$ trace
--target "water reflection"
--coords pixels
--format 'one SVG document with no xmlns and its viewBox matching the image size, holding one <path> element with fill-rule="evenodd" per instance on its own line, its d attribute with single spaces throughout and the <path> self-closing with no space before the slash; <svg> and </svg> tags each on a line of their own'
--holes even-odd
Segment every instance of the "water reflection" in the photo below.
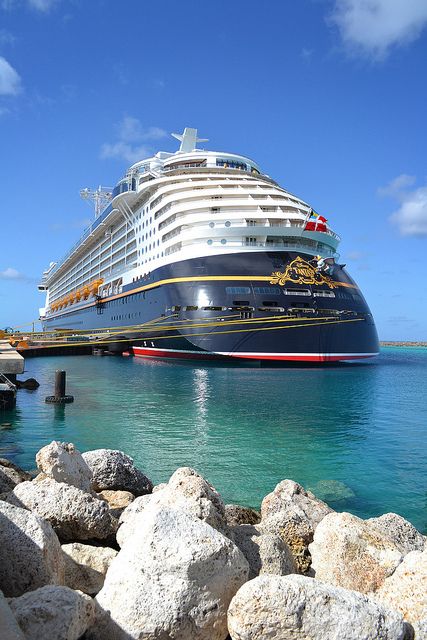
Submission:
<svg viewBox="0 0 427 640">
<path fill-rule="evenodd" d="M 426 523 L 425 486 L 427 463 L 421 453 L 427 445 L 427 409 L 423 400 L 423 388 L 427 383 L 426 355 L 412 353 L 408 355 L 385 354 L 385 361 L 365 365 L 321 368 L 259 368 L 188 365 L 141 359 L 74 357 L 27 360 L 28 374 L 40 381 L 39 390 L 30 394 L 20 391 L 17 409 L 0 422 L 10 422 L 14 428 L 0 432 L 0 445 L 14 461 L 28 468 L 33 468 L 35 451 L 52 439 L 71 441 L 82 450 L 102 447 L 122 449 L 129 453 L 155 482 L 165 481 L 178 466 L 192 466 L 206 476 L 221 492 L 226 500 L 254 506 L 283 478 L 290 477 L 309 487 L 328 480 L 330 487 L 343 483 L 350 489 L 335 505 L 367 517 L 388 510 L 400 512 L 422 526 Z M 53 373 L 57 367 L 67 370 L 67 392 L 75 396 L 75 403 L 65 406 L 44 404 L 44 397 L 51 393 Z M 397 369 L 389 363 L 397 361 Z"/>
</svg>

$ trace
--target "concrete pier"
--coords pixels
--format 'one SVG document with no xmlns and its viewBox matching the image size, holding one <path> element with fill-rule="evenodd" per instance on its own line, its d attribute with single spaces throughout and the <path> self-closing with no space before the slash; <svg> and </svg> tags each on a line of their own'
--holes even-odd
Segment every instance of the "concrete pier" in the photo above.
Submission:
<svg viewBox="0 0 427 640">
<path fill-rule="evenodd" d="M 17 374 L 23 373 L 24 369 L 24 358 L 12 347 L 8 341 L 4 340 L 0 340 L 0 373 L 4 374 L 14 383 Z"/>
<path fill-rule="evenodd" d="M 15 405 L 16 397 L 16 385 L 15 387 L 16 375 L 24 372 L 24 358 L 6 341 L 2 340 L 0 343 L 0 410 L 10 409 Z"/>
</svg>

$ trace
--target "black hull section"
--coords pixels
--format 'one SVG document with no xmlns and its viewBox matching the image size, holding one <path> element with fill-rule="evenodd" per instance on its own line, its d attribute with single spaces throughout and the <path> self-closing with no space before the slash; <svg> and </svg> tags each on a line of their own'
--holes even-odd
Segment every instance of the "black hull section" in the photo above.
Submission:
<svg viewBox="0 0 427 640">
<path fill-rule="evenodd" d="M 221 359 L 240 359 L 274 361 L 324 362 L 364 358 L 376 355 L 379 349 L 377 333 L 371 313 L 359 289 L 345 270 L 338 265 L 331 265 L 327 272 L 317 270 L 311 256 L 287 252 L 255 252 L 197 258 L 174 263 L 161 268 L 125 287 L 121 294 L 97 301 L 89 300 L 78 308 L 69 307 L 46 319 L 43 326 L 47 330 L 66 330 L 88 332 L 102 331 L 104 341 L 108 329 L 116 351 L 127 350 L 132 344 L 135 355 L 150 357 Z"/>
</svg>

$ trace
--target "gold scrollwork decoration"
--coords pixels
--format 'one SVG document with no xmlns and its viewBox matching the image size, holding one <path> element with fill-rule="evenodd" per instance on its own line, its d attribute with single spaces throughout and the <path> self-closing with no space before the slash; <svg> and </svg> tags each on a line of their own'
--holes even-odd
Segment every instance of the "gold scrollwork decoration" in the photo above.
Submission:
<svg viewBox="0 0 427 640">
<path fill-rule="evenodd" d="M 271 276 L 270 284 L 277 284 L 283 286 L 287 282 L 291 282 L 296 284 L 317 285 L 326 285 L 332 289 L 338 287 L 339 283 L 334 281 L 328 276 L 315 268 L 312 264 L 298 256 L 287 265 L 284 272 L 277 271 L 272 273 Z"/>
</svg>

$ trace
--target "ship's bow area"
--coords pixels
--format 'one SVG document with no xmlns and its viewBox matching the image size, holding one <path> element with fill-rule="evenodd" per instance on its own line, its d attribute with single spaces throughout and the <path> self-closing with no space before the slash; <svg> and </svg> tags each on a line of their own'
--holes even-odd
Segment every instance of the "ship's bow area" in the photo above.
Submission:
<svg viewBox="0 0 427 640">
<path fill-rule="evenodd" d="M 288 252 L 254 252 L 189 260 L 176 263 L 166 279 L 167 299 L 171 316 L 161 324 L 168 327 L 163 336 L 158 334 L 155 340 L 141 342 L 135 353 L 139 355 L 163 357 L 206 358 L 234 358 L 267 361 L 293 361 L 324 362 L 366 358 L 376 355 L 379 349 L 376 328 L 369 308 L 358 287 L 343 267 L 331 260 L 321 263 L 310 255 Z"/>
</svg>

